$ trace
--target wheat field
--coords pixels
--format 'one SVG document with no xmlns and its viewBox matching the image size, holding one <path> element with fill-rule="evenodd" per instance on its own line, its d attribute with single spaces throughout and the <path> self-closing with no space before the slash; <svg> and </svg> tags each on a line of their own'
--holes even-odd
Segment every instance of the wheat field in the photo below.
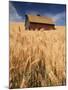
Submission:
<svg viewBox="0 0 68 90">
<path fill-rule="evenodd" d="M 26 32 L 25 28 L 24 23 L 10 23 L 10 56 L 9 65 L 10 63 L 9 70 L 9 88 L 21 88 L 38 87 L 54 86 L 58 86 L 65 85 L 66 83 L 66 68 L 65 45 L 65 27 L 61 26 L 56 26 L 56 30 L 47 31 L 42 29 L 40 31 L 36 30 L 35 31 L 31 30 L 32 31 L 27 30 Z"/>
</svg>

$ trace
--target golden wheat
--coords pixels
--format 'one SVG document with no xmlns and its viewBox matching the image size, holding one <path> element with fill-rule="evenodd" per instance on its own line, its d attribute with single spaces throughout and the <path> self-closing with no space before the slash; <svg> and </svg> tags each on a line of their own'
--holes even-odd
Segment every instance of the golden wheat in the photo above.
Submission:
<svg viewBox="0 0 68 90">
<path fill-rule="evenodd" d="M 65 52 L 65 28 L 61 30 L 59 28 L 56 30 L 47 31 L 43 30 L 38 31 L 38 30 L 33 31 L 25 30 L 24 24 L 18 23 L 17 24 L 13 23 L 15 24 L 10 24 L 10 62 L 10 80 L 10 88 L 18 88 L 37 87 L 48 86 L 61 85 L 65 85 L 66 81 L 66 69 Z"/>
</svg>

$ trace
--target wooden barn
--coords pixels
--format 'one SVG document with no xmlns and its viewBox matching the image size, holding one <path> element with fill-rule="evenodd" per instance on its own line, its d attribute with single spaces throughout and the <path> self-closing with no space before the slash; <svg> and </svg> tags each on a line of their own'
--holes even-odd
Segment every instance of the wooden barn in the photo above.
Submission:
<svg viewBox="0 0 68 90">
<path fill-rule="evenodd" d="M 55 30 L 55 25 L 52 18 L 40 16 L 40 15 L 35 16 L 33 15 L 25 15 L 25 27 L 26 31 L 27 29 L 31 30 L 31 29 L 35 30 L 36 29 L 40 30 L 42 28 L 46 30 Z"/>
</svg>

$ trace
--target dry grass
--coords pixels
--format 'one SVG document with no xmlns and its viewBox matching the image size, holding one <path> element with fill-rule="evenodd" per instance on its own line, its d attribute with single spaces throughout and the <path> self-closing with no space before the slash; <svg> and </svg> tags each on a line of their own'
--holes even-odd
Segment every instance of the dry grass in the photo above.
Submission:
<svg viewBox="0 0 68 90">
<path fill-rule="evenodd" d="M 35 87 L 50 86 L 61 85 L 65 85 L 66 83 L 66 74 L 65 70 L 66 65 L 65 62 L 66 64 L 65 57 L 65 31 L 63 28 L 61 31 L 59 27 L 58 29 L 54 31 L 55 30 L 47 31 L 42 30 L 38 31 L 37 30 L 35 31 L 25 31 L 24 28 L 24 24 L 14 23 L 15 24 L 10 24 L 10 83 L 9 81 L 10 85 L 9 87 L 12 88 L 20 88 Z"/>
</svg>

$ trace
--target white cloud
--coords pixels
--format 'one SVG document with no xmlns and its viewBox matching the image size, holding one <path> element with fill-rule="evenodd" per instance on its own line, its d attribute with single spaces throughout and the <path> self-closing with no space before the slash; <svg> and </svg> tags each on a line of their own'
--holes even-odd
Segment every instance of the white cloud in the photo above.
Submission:
<svg viewBox="0 0 68 90">
<path fill-rule="evenodd" d="M 10 22 L 15 21 L 22 21 L 22 17 L 18 14 L 15 8 L 12 3 L 9 3 L 9 16 Z"/>
<path fill-rule="evenodd" d="M 65 12 L 60 12 L 62 13 L 59 13 L 54 16 L 53 17 L 55 22 L 64 18 L 65 18 Z"/>
<path fill-rule="evenodd" d="M 36 15 L 40 13 L 37 11 L 30 11 L 32 10 L 29 11 L 27 10 L 26 14 Z"/>
<path fill-rule="evenodd" d="M 55 14 L 47 13 L 43 15 L 46 16 L 53 18 L 54 23 L 57 24 L 62 24 L 60 23 L 62 19 L 63 22 L 62 23 L 66 22 L 65 21 L 65 16 L 66 18 L 65 13 L 66 12 L 62 12 Z"/>
</svg>

